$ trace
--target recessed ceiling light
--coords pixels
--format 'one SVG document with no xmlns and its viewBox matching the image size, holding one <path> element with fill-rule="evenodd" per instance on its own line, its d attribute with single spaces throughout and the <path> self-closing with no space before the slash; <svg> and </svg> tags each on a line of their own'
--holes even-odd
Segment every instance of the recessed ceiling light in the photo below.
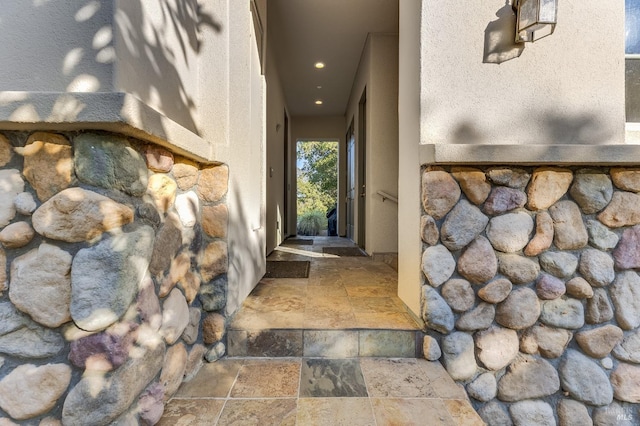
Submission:
<svg viewBox="0 0 640 426">
<path fill-rule="evenodd" d="M 314 64 L 315 68 L 320 69 L 321 69 L 325 67 L 325 64 L 322 62 L 317 62 Z"/>
<path fill-rule="evenodd" d="M 323 101 L 321 100 L 316 100 L 315 103 L 317 105 L 322 105 L 323 103 Z"/>
<path fill-rule="evenodd" d="M 322 89 L 322 87 L 323 86 L 319 85 L 318 84 L 317 89 Z"/>
</svg>

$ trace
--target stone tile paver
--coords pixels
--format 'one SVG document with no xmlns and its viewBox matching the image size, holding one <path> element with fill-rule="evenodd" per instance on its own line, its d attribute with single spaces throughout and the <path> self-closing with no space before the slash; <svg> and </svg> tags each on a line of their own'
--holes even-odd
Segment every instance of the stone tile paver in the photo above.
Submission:
<svg viewBox="0 0 640 426">
<path fill-rule="evenodd" d="M 295 397 L 298 392 L 301 360 L 281 360 L 277 359 L 261 360 L 254 360 L 248 359 L 240 369 L 236 382 L 231 391 L 232 398 L 264 398 Z"/>
<path fill-rule="evenodd" d="M 233 399 L 227 401 L 219 420 L 216 424 L 220 426 L 268 425 L 292 426 L 296 425 L 297 404 L 295 399 Z"/>
<path fill-rule="evenodd" d="M 186 399 L 174 398 L 165 406 L 164 414 L 157 425 L 162 426 L 188 425 L 191 426 L 210 426 L 216 423 L 225 404 L 225 399 L 194 399 L 190 398 Z"/>
<path fill-rule="evenodd" d="M 442 426 L 456 426 L 457 424 L 448 411 L 442 400 L 434 399 L 383 398 L 373 398 L 372 403 L 376 419 L 377 425 L 423 426 L 428 424 Z"/>
<path fill-rule="evenodd" d="M 371 404 L 368 398 L 301 398 L 298 402 L 297 424 L 302 425 L 333 426 L 337 425 L 364 426 L 375 425 L 375 420 Z"/>
<path fill-rule="evenodd" d="M 244 362 L 245 361 L 226 358 L 215 363 L 208 363 L 203 366 L 195 377 L 190 381 L 182 384 L 175 396 L 177 398 L 226 398 L 230 391 Z"/>
<path fill-rule="evenodd" d="M 414 359 L 363 358 L 360 361 L 371 397 L 382 398 L 436 398 L 437 394 L 431 386 L 429 379 L 418 366 L 420 360 Z"/>
<path fill-rule="evenodd" d="M 225 358 L 213 364 L 206 365 L 192 381 L 184 384 L 167 406 L 160 425 L 221 425 L 268 424 L 301 425 L 425 425 L 479 426 L 484 424 L 472 407 L 463 388 L 455 384 L 440 363 L 413 358 L 353 358 L 349 359 L 305 358 Z"/>
</svg>

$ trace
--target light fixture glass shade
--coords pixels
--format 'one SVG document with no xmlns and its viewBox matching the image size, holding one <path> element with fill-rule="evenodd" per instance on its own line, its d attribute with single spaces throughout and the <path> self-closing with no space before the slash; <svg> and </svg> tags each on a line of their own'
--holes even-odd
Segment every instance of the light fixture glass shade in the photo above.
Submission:
<svg viewBox="0 0 640 426">
<path fill-rule="evenodd" d="M 516 0 L 516 5 L 517 23 L 515 40 L 517 43 L 528 42 L 532 42 L 549 35 L 553 33 L 557 20 L 557 0 Z"/>
</svg>

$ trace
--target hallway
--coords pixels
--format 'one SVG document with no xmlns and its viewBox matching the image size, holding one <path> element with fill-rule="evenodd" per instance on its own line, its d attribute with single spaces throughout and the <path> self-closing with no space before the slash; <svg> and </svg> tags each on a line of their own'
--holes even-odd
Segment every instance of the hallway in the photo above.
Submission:
<svg viewBox="0 0 640 426">
<path fill-rule="evenodd" d="M 356 248 L 348 239 L 332 237 L 315 237 L 312 243 L 295 239 L 287 241 L 268 257 L 269 261 L 310 261 L 308 278 L 263 278 L 235 316 L 228 331 L 228 354 L 224 359 L 204 366 L 192 381 L 184 383 L 166 407 L 160 425 L 425 425 L 483 425 L 482 421 L 473 409 L 463 388 L 455 384 L 439 362 L 422 360 L 422 333 L 418 324 L 397 296 L 397 274 L 389 265 L 366 256 L 340 256 L 324 253 L 326 247 Z"/>
</svg>

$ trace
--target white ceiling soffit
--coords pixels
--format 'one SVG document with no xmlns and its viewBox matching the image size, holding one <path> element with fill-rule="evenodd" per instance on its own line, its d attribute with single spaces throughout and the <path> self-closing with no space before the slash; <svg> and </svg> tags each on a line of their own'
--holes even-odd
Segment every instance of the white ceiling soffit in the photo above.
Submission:
<svg viewBox="0 0 640 426">
<path fill-rule="evenodd" d="M 344 115 L 359 61 L 368 33 L 398 33 L 398 0 L 268 0 L 268 26 L 270 33 L 268 42 L 274 44 L 278 68 L 290 115 L 296 116 L 329 115 Z M 325 68 L 319 70 L 313 67 L 318 60 L 325 64 Z M 324 101 L 320 107 L 314 103 L 317 99 Z"/>
</svg>

